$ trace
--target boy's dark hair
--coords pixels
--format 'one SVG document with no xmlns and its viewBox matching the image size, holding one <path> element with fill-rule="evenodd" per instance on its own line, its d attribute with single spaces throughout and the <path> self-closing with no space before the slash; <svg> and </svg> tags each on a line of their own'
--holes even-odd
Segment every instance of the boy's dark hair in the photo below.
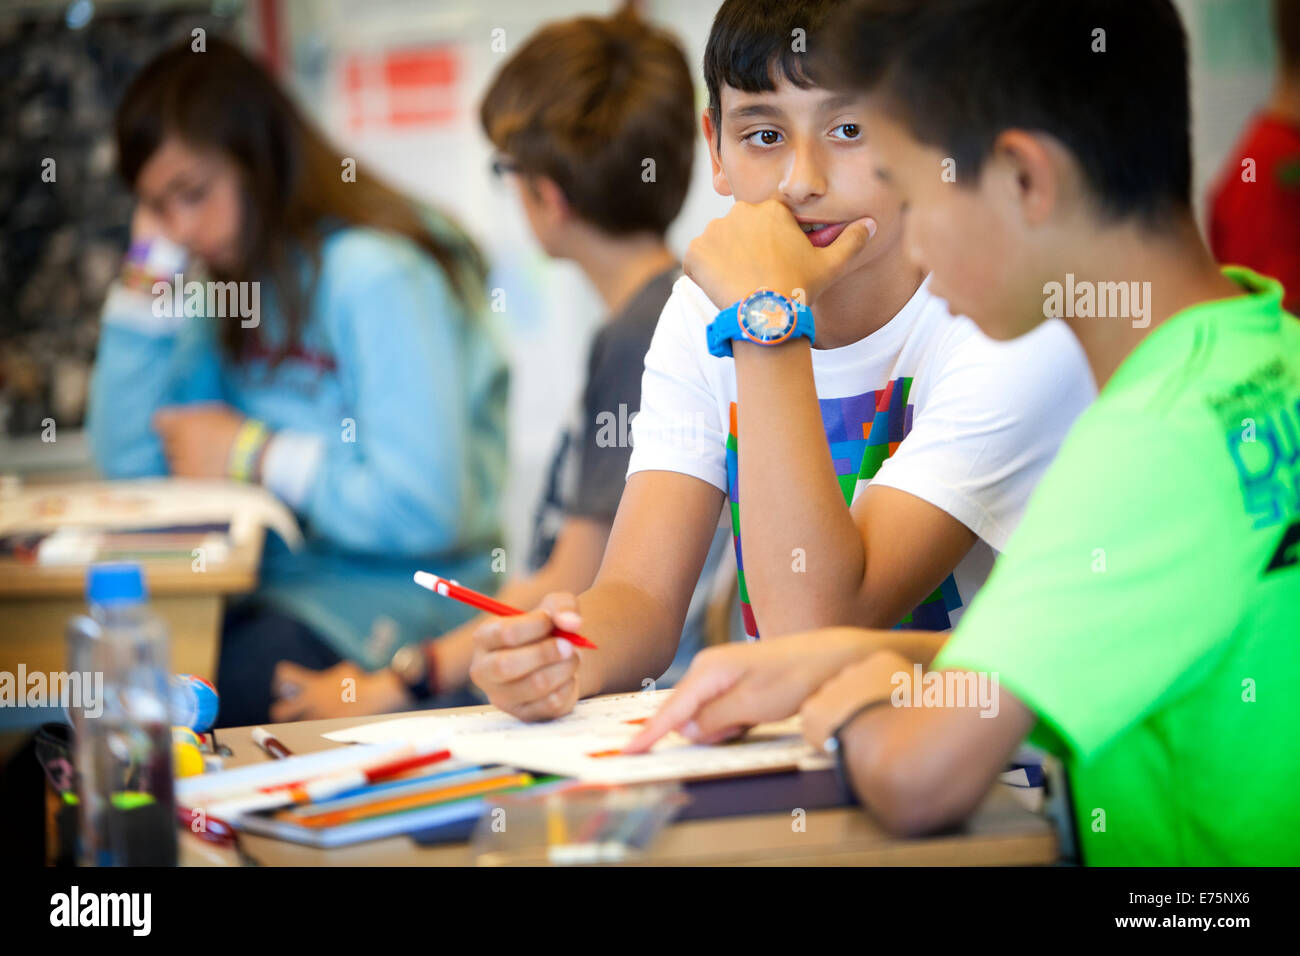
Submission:
<svg viewBox="0 0 1300 956">
<path fill-rule="evenodd" d="M 1277 36 L 1281 70 L 1285 73 L 1300 73 L 1300 0 L 1273 0 L 1273 21 Z"/>
<path fill-rule="evenodd" d="M 830 16 L 844 4 L 846 0 L 726 0 L 715 15 L 705 49 L 703 69 L 708 94 L 708 107 L 716 130 L 720 131 L 721 90 L 723 86 L 751 93 L 774 91 L 777 72 L 801 89 L 823 85 L 816 70 L 818 60 L 809 57 L 814 39 Z"/>
<path fill-rule="evenodd" d="M 580 218 L 612 236 L 648 231 L 662 236 L 680 211 L 688 190 L 694 151 L 695 121 L 694 89 L 689 67 L 681 47 L 669 33 L 648 26 L 627 7 L 610 17 L 582 17 L 549 24 L 530 37 L 499 71 L 480 104 L 480 122 L 489 140 L 527 176 L 545 176 L 556 183 Z M 654 159 L 654 180 L 643 180 L 644 160 Z"/>
<path fill-rule="evenodd" d="M 857 0 L 825 26 L 828 68 L 846 86 L 874 91 L 920 142 L 936 147 L 955 159 L 959 182 L 973 184 L 999 133 L 1014 128 L 1047 133 L 1063 143 L 1081 167 L 1100 214 L 1112 219 L 1137 218 L 1149 225 L 1161 224 L 1191 208 L 1191 173 L 1186 41 L 1180 18 L 1170 0 Z"/>
</svg>

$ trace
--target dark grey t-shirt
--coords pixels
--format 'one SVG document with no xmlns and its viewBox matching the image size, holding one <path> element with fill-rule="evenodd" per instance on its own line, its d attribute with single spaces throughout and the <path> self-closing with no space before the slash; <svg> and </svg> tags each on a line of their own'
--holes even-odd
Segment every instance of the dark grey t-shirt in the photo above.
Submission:
<svg viewBox="0 0 1300 956">
<path fill-rule="evenodd" d="M 596 334 L 589 353 L 586 384 L 578 406 L 568 425 L 562 430 L 536 514 L 530 559 L 532 571 L 547 562 L 564 519 L 570 515 L 612 521 L 622 494 L 631 452 L 631 418 L 639 408 L 644 360 L 659 317 L 681 269 L 675 265 L 647 282 L 618 315 L 607 322 Z"/>
</svg>

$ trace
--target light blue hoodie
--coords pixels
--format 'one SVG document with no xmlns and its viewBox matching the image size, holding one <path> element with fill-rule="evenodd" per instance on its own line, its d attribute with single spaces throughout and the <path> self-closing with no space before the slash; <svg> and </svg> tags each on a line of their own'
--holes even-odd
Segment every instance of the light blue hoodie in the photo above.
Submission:
<svg viewBox="0 0 1300 956">
<path fill-rule="evenodd" d="M 341 654 L 371 668 L 385 665 L 400 645 L 440 633 L 471 617 L 472 611 L 413 585 L 413 570 L 426 568 L 492 592 L 491 550 L 499 545 L 498 506 L 505 473 L 507 373 L 502 350 L 486 309 L 467 309 L 455 296 L 445 273 L 429 255 L 404 237 L 364 228 L 338 228 L 323 241 L 320 270 L 298 350 L 273 368 L 265 355 L 237 365 L 222 353 L 217 324 L 240 318 L 159 319 L 128 294 L 109 295 L 89 397 L 87 429 L 95 459 L 106 477 L 119 478 L 165 475 L 168 467 L 150 418 L 163 405 L 222 400 L 277 433 L 264 458 L 264 482 L 296 511 L 307 539 L 305 551 L 292 555 L 276 536 L 268 540 L 257 597 L 309 624 Z M 285 322 L 263 281 L 258 332 L 272 351 L 284 340 Z"/>
</svg>

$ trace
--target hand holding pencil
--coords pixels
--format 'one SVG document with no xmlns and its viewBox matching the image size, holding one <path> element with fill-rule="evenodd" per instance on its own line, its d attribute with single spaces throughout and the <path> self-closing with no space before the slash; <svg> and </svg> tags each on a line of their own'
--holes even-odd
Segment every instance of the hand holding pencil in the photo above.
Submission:
<svg viewBox="0 0 1300 956">
<path fill-rule="evenodd" d="M 580 697 L 578 671 L 581 661 L 579 647 L 594 648 L 593 644 L 575 632 L 583 624 L 577 609 L 577 597 L 568 593 L 554 593 L 546 596 L 533 611 L 516 613 L 485 622 L 474 633 L 474 652 L 468 675 L 495 706 L 525 721 L 549 720 L 568 713 Z"/>
</svg>

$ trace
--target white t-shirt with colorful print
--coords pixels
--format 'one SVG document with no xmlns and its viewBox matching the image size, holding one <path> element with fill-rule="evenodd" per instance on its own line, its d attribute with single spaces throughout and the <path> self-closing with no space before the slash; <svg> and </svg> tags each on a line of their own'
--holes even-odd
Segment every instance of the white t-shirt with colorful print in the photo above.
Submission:
<svg viewBox="0 0 1300 956">
<path fill-rule="evenodd" d="M 899 627 L 944 630 L 956 624 L 1019 520 L 1028 498 L 1073 421 L 1095 396 L 1095 387 L 1081 348 L 1062 321 L 1052 320 L 1013 342 L 996 342 L 983 335 L 969 318 L 952 316 L 945 301 L 929 293 L 927 280 L 889 322 L 867 337 L 841 348 L 811 350 L 814 378 L 829 451 L 847 506 L 872 482 L 905 491 L 940 508 L 969 528 L 979 539 L 944 583 L 900 623 Z M 705 333 L 718 311 L 692 279 L 679 278 L 660 318 L 645 364 L 640 411 L 633 421 L 633 448 L 628 473 L 663 469 L 700 478 L 728 494 L 746 635 L 759 636 L 745 581 L 737 474 L 737 391 L 733 358 L 710 356 Z"/>
</svg>

